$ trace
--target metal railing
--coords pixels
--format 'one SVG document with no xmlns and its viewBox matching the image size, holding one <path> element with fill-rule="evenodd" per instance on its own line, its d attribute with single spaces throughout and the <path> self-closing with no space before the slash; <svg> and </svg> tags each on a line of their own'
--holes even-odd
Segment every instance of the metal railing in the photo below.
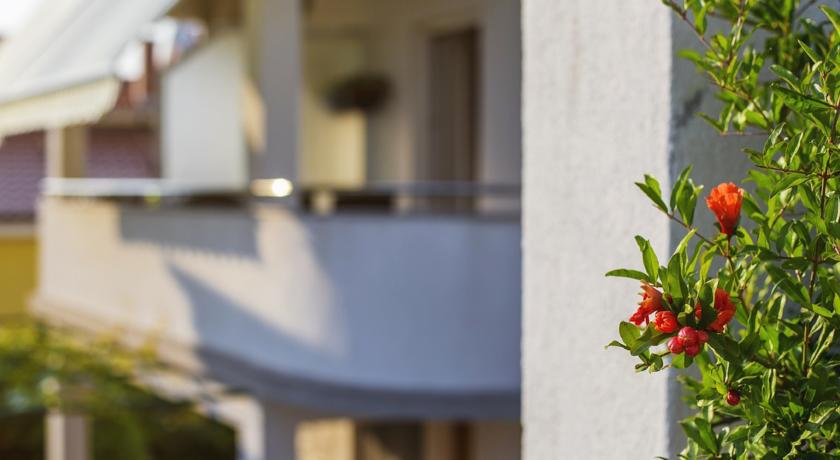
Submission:
<svg viewBox="0 0 840 460">
<path fill-rule="evenodd" d="M 489 200 L 504 201 L 506 205 L 502 213 L 517 214 L 521 193 L 521 186 L 517 184 L 492 184 L 468 182 L 378 182 L 355 186 L 327 184 L 295 184 L 284 178 L 254 180 L 247 186 L 188 183 L 158 178 L 61 178 L 47 177 L 41 183 L 41 194 L 50 197 L 126 200 L 162 204 L 181 204 L 193 202 L 239 203 L 248 201 L 275 202 L 298 206 L 318 214 L 327 214 L 348 210 L 381 211 L 406 213 L 419 212 L 467 213 L 480 211 L 477 202 Z"/>
</svg>

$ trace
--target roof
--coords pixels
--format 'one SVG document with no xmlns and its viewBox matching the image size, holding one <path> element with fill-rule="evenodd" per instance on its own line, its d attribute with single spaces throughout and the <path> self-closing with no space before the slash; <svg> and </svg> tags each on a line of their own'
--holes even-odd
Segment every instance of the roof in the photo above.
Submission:
<svg viewBox="0 0 840 460">
<path fill-rule="evenodd" d="M 119 90 L 119 79 L 115 72 L 117 60 L 126 45 L 138 36 L 143 26 L 166 13 L 177 0 L 50 0 L 35 11 L 29 23 L 0 47 L 0 135 L 25 132 L 45 128 L 93 121 L 114 106 Z"/>
<path fill-rule="evenodd" d="M 44 175 L 45 142 L 42 131 L 7 137 L 0 146 L 0 222 L 21 221 L 28 221 L 33 218 L 37 199 L 39 195 L 39 185 Z M 87 168 L 89 177 L 142 178 L 155 176 L 156 168 L 152 161 L 154 149 L 156 144 L 154 136 L 149 128 L 92 128 L 90 132 L 90 151 L 88 157 Z"/>
</svg>

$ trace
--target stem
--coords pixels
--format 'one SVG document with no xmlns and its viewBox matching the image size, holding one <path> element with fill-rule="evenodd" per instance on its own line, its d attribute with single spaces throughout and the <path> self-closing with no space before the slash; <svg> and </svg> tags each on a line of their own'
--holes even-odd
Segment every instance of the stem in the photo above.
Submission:
<svg viewBox="0 0 840 460">
<path fill-rule="evenodd" d="M 729 131 L 727 132 L 720 132 L 717 134 L 721 137 L 738 136 L 767 136 L 769 133 L 766 131 L 745 131 L 741 132 L 737 131 Z"/>
<path fill-rule="evenodd" d="M 733 278 L 737 279 L 736 272 L 736 266 L 732 257 L 731 252 L 731 238 L 728 237 L 726 247 L 722 253 L 727 260 L 732 274 Z M 741 302 L 747 312 L 749 312 L 751 308 L 746 300 L 745 293 L 746 286 L 738 282 L 737 285 L 738 295 Z"/>
<path fill-rule="evenodd" d="M 809 171 L 797 170 L 780 167 L 768 165 L 756 165 L 758 168 L 775 171 L 793 174 L 799 174 L 808 176 L 816 173 Z"/>
<path fill-rule="evenodd" d="M 680 225 L 689 231 L 696 230 L 696 228 L 689 225 L 681 219 L 672 213 L 668 213 L 664 211 L 662 211 L 667 217 Z M 714 243 L 709 239 L 705 237 L 701 234 L 699 232 L 695 232 L 695 236 L 696 236 L 704 242 L 710 245 L 714 245 Z"/>
<path fill-rule="evenodd" d="M 668 0 L 667 3 L 673 10 L 677 12 L 678 16 L 685 22 L 694 33 L 698 39 L 708 50 L 712 51 L 711 47 L 703 35 L 697 27 L 689 20 L 688 15 L 688 10 L 682 8 L 678 5 L 672 0 Z"/>
<path fill-rule="evenodd" d="M 764 120 L 769 130 L 773 130 L 774 124 L 760 107 L 754 97 L 742 91 L 719 82 L 712 77 L 713 84 L 722 90 L 731 92 L 743 100 L 751 104 Z M 716 54 L 714 50 L 697 27 L 688 19 L 688 10 L 680 7 L 672 0 L 667 0 L 667 4 L 675 11 L 682 21 L 686 23 L 704 47 L 709 51 Z M 739 14 L 736 23 L 742 26 L 745 19 L 744 1 L 740 2 Z M 734 57 L 734 50 L 730 50 L 729 55 L 726 59 L 726 65 L 728 65 Z M 706 73 L 711 75 L 711 71 Z"/>
<path fill-rule="evenodd" d="M 809 361 L 808 357 L 811 328 L 810 321 L 805 321 L 804 328 L 802 350 L 802 364 L 803 374 L 806 378 L 809 373 Z M 830 176 L 828 175 L 829 161 L 826 161 L 824 169 L 821 175 L 820 196 L 820 219 L 824 221 L 825 217 L 827 192 L 827 183 Z M 817 278 L 817 272 L 819 267 L 820 259 L 819 244 L 817 244 L 813 260 L 811 276 L 809 284 L 809 302 L 814 303 L 814 294 Z M 840 113 L 840 106 L 836 105 L 831 122 L 831 129 L 829 139 L 829 147 L 833 146 L 835 142 L 837 120 Z"/>
</svg>

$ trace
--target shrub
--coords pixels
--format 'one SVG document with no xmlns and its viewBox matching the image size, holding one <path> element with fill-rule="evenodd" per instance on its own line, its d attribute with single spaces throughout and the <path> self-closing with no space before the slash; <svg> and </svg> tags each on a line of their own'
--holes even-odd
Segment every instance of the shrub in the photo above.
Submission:
<svg viewBox="0 0 840 460">
<path fill-rule="evenodd" d="M 637 311 L 619 327 L 620 339 L 609 345 L 625 349 L 640 360 L 635 369 L 656 372 L 668 367 L 697 369 L 679 377 L 697 414 L 681 422 L 689 441 L 680 458 L 748 459 L 833 458 L 840 456 L 840 357 L 836 350 L 840 317 L 840 196 L 837 192 L 840 167 L 837 126 L 840 107 L 840 13 L 815 1 L 779 0 L 667 0 L 663 1 L 696 34 L 703 52 L 684 51 L 680 54 L 693 62 L 715 88 L 722 107 L 717 116 L 701 115 L 722 135 L 740 135 L 755 142 L 757 135 L 765 140 L 762 149 L 742 149 L 753 163 L 743 185 L 721 184 L 707 193 L 692 181 L 690 166 L 675 180 L 667 202 L 656 179 L 647 175 L 637 185 L 659 211 L 685 228 L 685 236 L 669 259 L 661 261 L 647 240 L 637 235 L 644 270 L 613 270 L 607 274 L 641 281 L 643 298 Z M 701 198 L 717 220 L 717 235 L 703 235 L 694 224 L 695 207 Z M 720 32 L 710 32 L 706 27 L 711 21 Z"/>
</svg>

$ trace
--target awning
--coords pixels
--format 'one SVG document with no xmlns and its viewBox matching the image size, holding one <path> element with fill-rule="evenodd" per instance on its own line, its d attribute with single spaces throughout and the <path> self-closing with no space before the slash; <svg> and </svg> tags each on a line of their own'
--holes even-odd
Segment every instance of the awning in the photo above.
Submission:
<svg viewBox="0 0 840 460">
<path fill-rule="evenodd" d="M 115 73 L 117 59 L 126 46 L 137 37 L 143 26 L 163 15 L 172 7 L 176 0 L 46 0 L 35 12 L 29 22 L 15 35 L 0 47 L 0 136 L 53 127 L 93 122 L 114 107 L 119 91 L 119 80 Z"/>
</svg>

